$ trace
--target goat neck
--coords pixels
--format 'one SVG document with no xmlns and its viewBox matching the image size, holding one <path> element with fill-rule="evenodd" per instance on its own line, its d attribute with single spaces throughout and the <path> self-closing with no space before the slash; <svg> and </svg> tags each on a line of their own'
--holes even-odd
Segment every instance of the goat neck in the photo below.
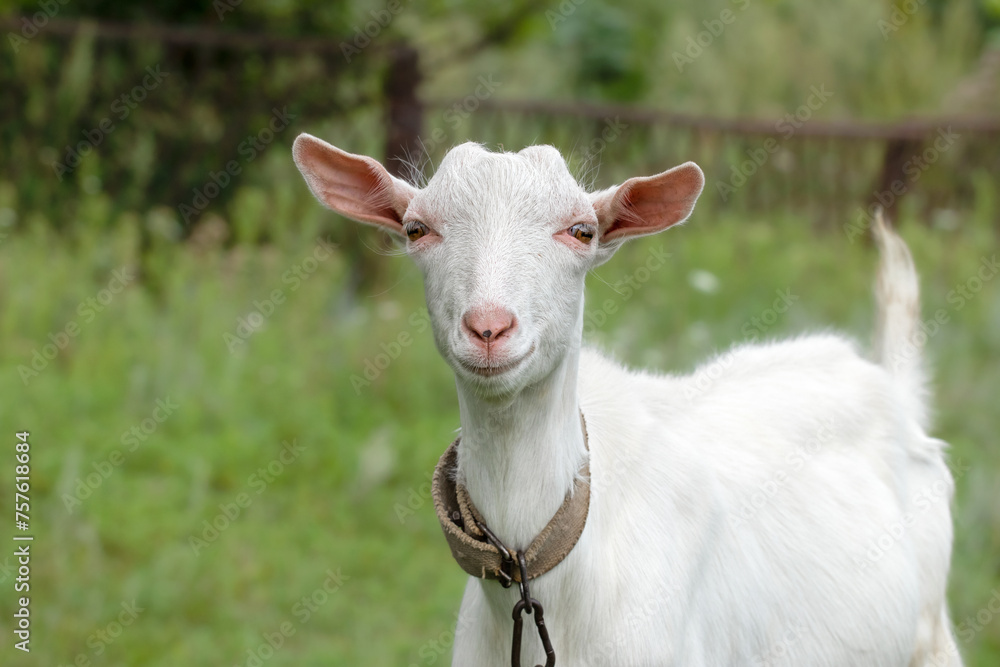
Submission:
<svg viewBox="0 0 1000 667">
<path fill-rule="evenodd" d="M 580 417 L 577 389 L 579 350 L 578 345 L 566 355 L 551 373 L 535 384 L 526 387 L 511 399 L 502 403 L 485 400 L 461 381 L 457 382 L 462 431 L 458 455 L 458 480 L 466 486 L 472 500 L 493 532 L 508 546 L 515 549 L 525 549 L 556 512 L 573 486 L 577 474 L 587 455 Z"/>
</svg>

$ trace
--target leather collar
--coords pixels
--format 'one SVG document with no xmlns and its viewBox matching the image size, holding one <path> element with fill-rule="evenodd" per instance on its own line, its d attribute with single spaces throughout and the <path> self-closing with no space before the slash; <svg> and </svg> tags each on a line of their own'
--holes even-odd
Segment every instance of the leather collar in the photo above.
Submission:
<svg viewBox="0 0 1000 667">
<path fill-rule="evenodd" d="M 455 481 L 458 448 L 461 442 L 459 437 L 445 451 L 435 469 L 432 484 L 432 493 L 436 514 L 454 558 L 469 575 L 483 579 L 498 579 L 510 586 L 510 580 L 521 582 L 517 551 L 508 549 L 514 565 L 491 541 L 495 539 L 472 502 L 467 490 Z M 581 412 L 581 421 L 588 458 L 582 467 L 572 490 L 549 522 L 524 551 L 528 581 L 540 576 L 559 564 L 576 544 L 584 529 L 589 511 L 590 487 L 589 448 L 585 421 Z"/>
</svg>

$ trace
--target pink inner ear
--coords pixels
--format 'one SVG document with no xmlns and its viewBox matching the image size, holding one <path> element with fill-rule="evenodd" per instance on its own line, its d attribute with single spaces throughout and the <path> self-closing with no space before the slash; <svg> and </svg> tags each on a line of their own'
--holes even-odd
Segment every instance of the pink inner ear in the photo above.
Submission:
<svg viewBox="0 0 1000 667">
<path fill-rule="evenodd" d="M 413 194 L 413 190 L 401 182 L 395 181 L 378 162 L 371 158 L 347 153 L 308 135 L 303 135 L 296 140 L 294 148 L 295 159 L 314 195 L 329 208 L 351 219 L 388 228 L 399 234 L 402 230 L 401 219 Z"/>
<path fill-rule="evenodd" d="M 388 176 L 378 173 L 383 169 L 377 163 L 373 165 L 361 160 L 347 160 L 327 170 L 327 177 L 322 187 L 330 207 L 342 212 L 349 217 L 378 224 L 400 225 L 400 218 L 391 203 L 393 185 Z"/>
<path fill-rule="evenodd" d="M 704 185 L 704 177 L 696 165 L 688 163 L 655 176 L 630 179 L 621 185 L 610 202 L 600 202 L 594 206 L 601 221 L 607 220 L 608 225 L 603 235 L 604 241 L 622 237 L 655 233 L 685 220 L 691 213 Z"/>
</svg>

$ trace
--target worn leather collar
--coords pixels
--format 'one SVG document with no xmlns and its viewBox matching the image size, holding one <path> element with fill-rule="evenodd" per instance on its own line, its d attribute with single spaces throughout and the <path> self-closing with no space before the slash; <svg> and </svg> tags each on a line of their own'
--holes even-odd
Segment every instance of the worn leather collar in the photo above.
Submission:
<svg viewBox="0 0 1000 667">
<path fill-rule="evenodd" d="M 484 579 L 501 579 L 501 571 L 504 559 L 499 549 L 488 541 L 486 536 L 477 524 L 486 525 L 464 487 L 455 481 L 458 448 L 460 443 L 459 437 L 445 451 L 435 469 L 432 485 L 432 495 L 438 519 L 455 560 L 471 576 Z M 559 564 L 573 548 L 584 530 L 589 510 L 590 488 L 589 451 L 586 426 L 581 412 L 581 421 L 588 458 L 582 467 L 572 490 L 549 522 L 524 551 L 528 581 L 540 576 Z M 520 569 L 515 566 L 509 573 L 517 583 L 521 581 Z M 518 558 L 517 551 L 509 550 L 516 564 Z"/>
</svg>

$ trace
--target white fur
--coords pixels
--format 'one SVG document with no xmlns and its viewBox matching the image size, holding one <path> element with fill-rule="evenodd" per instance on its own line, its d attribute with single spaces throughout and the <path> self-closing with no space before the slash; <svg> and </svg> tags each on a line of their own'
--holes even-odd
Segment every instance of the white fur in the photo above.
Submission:
<svg viewBox="0 0 1000 667">
<path fill-rule="evenodd" d="M 422 221 L 435 231 L 407 248 L 423 272 L 437 346 L 455 371 L 462 425 L 458 474 L 492 530 L 513 548 L 524 548 L 556 512 L 586 455 L 577 413 L 582 409 L 588 427 L 592 488 L 589 520 L 578 544 L 560 565 L 532 583 L 532 595 L 542 603 L 559 666 L 684 666 L 779 665 L 809 667 L 961 665 L 946 612 L 945 593 L 950 557 L 952 480 L 943 458 L 944 443 L 927 436 L 918 358 L 911 353 L 898 361 L 917 309 L 916 281 L 905 245 L 887 230 L 879 230 L 892 250 L 881 269 L 882 365 L 864 359 L 849 341 L 834 335 L 809 336 L 778 343 L 741 346 L 687 377 L 634 372 L 581 345 L 584 276 L 622 242 L 611 234 L 615 189 L 588 196 L 573 180 L 555 149 L 537 146 L 516 154 L 493 154 L 469 143 L 451 151 L 425 189 L 404 192 L 405 214 L 391 225 Z M 517 593 L 493 582 L 469 578 L 456 633 L 453 665 L 484 667 L 510 665 L 511 613 Z M 470 308 L 504 307 L 517 317 L 517 326 L 487 361 L 498 365 L 528 354 L 524 362 L 500 375 L 483 378 L 462 365 L 483 357 L 459 324 Z M 601 236 L 586 248 L 568 243 L 563 230 L 581 219 L 599 226 Z M 677 177 L 658 176 L 681 201 L 702 187 L 687 164 Z M 525 618 L 523 666 L 545 662 L 530 617 Z M 680 206 L 658 221 L 629 219 L 644 234 L 680 221 L 690 209 Z M 307 177 L 314 173 L 297 145 L 297 160 Z M 662 215 L 647 206 L 644 216 Z"/>
</svg>

